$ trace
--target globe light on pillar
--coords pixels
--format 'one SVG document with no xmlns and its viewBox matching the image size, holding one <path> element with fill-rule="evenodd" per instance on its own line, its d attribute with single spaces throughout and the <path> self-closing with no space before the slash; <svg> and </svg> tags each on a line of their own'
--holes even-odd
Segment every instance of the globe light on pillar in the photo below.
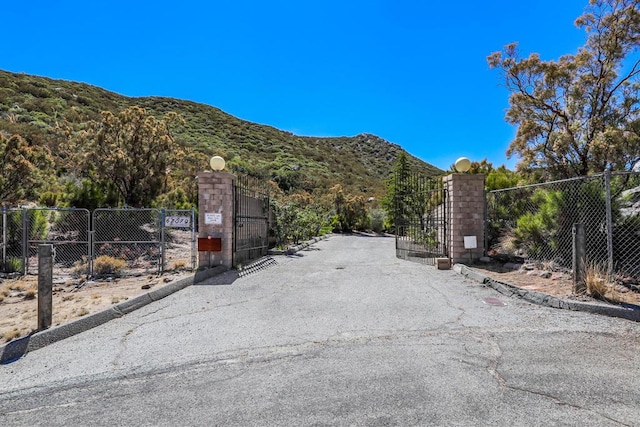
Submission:
<svg viewBox="0 0 640 427">
<path fill-rule="evenodd" d="M 471 166 L 471 162 L 468 158 L 464 157 L 462 157 L 457 159 L 454 165 L 455 168 L 457 172 L 463 173 L 468 172 Z"/>
<path fill-rule="evenodd" d="M 213 171 L 221 171 L 224 169 L 225 165 L 225 161 L 222 157 L 218 156 L 212 156 L 210 160 L 210 165 Z"/>
</svg>

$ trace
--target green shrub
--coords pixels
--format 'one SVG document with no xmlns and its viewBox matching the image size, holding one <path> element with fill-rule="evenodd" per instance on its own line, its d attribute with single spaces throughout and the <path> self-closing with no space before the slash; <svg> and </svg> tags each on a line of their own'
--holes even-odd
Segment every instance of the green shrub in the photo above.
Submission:
<svg viewBox="0 0 640 427">
<path fill-rule="evenodd" d="M 387 217 L 386 212 L 382 209 L 371 209 L 369 212 L 369 220 L 372 231 L 377 233 L 381 233 L 385 230 L 385 226 L 386 218 Z"/>
<path fill-rule="evenodd" d="M 554 239 L 557 234 L 559 215 L 564 206 L 563 193 L 559 191 L 538 190 L 533 194 L 532 201 L 540 208 L 534 213 L 528 212 L 518 218 L 516 227 L 514 231 L 515 236 L 519 245 L 525 249 L 529 257 L 536 259 L 547 257 L 553 253 Z"/>
<path fill-rule="evenodd" d="M 39 198 L 40 205 L 47 207 L 53 207 L 58 205 L 59 195 L 59 194 L 47 191 L 47 192 L 42 193 Z"/>
<path fill-rule="evenodd" d="M 13 257 L 15 258 L 8 258 L 6 262 L 0 264 L 1 267 L 3 272 L 8 273 L 22 272 L 23 267 L 23 263 L 21 259 L 17 258 Z"/>
<path fill-rule="evenodd" d="M 320 206 L 312 204 L 302 207 L 297 203 L 292 202 L 280 203 L 272 200 L 271 203 L 275 218 L 275 223 L 273 231 L 276 238 L 276 246 L 283 247 L 291 243 L 297 244 L 301 242 L 322 234 L 328 227 L 327 216 Z"/>
</svg>

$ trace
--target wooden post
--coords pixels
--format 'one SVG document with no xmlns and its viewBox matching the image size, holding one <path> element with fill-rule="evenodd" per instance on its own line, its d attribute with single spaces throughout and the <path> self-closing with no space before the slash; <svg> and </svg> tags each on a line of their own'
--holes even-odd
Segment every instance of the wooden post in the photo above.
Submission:
<svg viewBox="0 0 640 427">
<path fill-rule="evenodd" d="M 584 279 L 584 273 L 586 250 L 584 225 L 577 223 L 573 225 L 573 255 L 572 259 L 573 275 L 573 292 L 576 294 L 580 294 L 586 292 L 586 285 Z"/>
<path fill-rule="evenodd" d="M 40 244 L 38 250 L 38 330 L 48 329 L 52 323 L 52 302 L 53 260 L 53 245 L 49 244 Z"/>
</svg>

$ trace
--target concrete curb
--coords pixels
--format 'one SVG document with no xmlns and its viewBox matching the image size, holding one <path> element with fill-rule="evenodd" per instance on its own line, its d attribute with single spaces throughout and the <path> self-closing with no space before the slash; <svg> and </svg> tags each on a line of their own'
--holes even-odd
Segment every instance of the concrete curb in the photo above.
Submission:
<svg viewBox="0 0 640 427">
<path fill-rule="evenodd" d="M 104 310 L 78 319 L 69 323 L 34 333 L 30 335 L 17 339 L 0 346 L 0 364 L 5 364 L 18 359 L 28 352 L 33 351 L 51 344 L 101 325 L 107 322 L 125 315 L 183 289 L 189 286 L 203 281 L 227 270 L 226 268 L 218 267 L 199 271 L 194 275 L 184 278 L 108 308 Z"/>
<path fill-rule="evenodd" d="M 554 308 L 580 311 L 612 317 L 616 317 L 638 322 L 640 321 L 640 306 L 629 304 L 614 305 L 606 303 L 576 301 L 564 299 L 538 292 L 524 289 L 505 283 L 496 280 L 482 274 L 470 268 L 463 264 L 456 264 L 452 267 L 456 272 L 468 278 L 484 284 L 509 297 L 518 297 L 535 304 Z"/>
<path fill-rule="evenodd" d="M 268 253 L 270 255 L 291 255 L 310 246 L 315 243 L 319 242 L 319 241 L 328 239 L 332 234 L 325 235 L 316 237 L 298 245 L 289 247 L 289 248 L 282 250 L 269 250 Z"/>
</svg>

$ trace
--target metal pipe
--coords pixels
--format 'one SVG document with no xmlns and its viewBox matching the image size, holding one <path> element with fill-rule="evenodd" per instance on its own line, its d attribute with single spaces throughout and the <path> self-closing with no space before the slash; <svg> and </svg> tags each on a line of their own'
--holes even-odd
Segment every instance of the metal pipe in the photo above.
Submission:
<svg viewBox="0 0 640 427">
<path fill-rule="evenodd" d="M 607 169 L 604 173 L 605 187 L 606 217 L 607 239 L 607 252 L 608 256 L 607 271 L 609 281 L 613 280 L 613 228 L 611 198 L 611 170 Z"/>
</svg>

